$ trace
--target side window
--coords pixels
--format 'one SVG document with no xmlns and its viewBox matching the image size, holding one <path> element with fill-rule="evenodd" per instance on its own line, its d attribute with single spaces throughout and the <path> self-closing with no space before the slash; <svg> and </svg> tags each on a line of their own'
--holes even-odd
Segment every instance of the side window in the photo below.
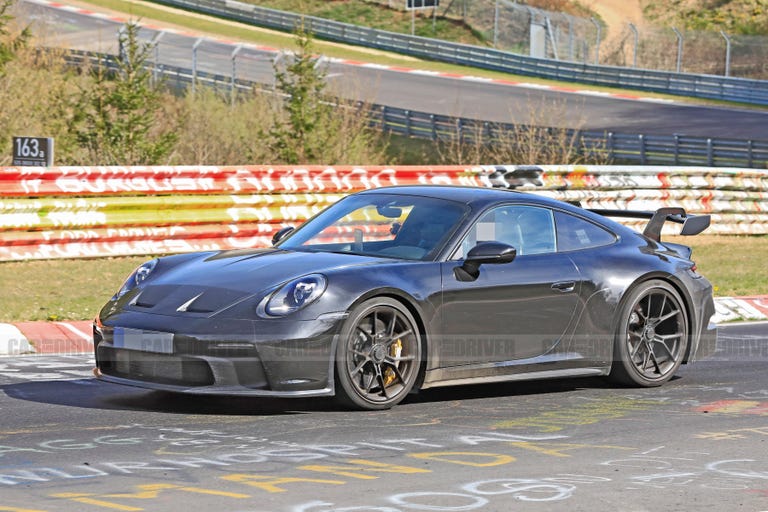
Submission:
<svg viewBox="0 0 768 512">
<path fill-rule="evenodd" d="M 615 242 L 616 238 L 612 233 L 588 221 L 572 215 L 561 212 L 555 212 L 555 216 L 557 231 L 557 237 L 558 247 L 560 251 L 571 251 L 609 245 Z"/>
<path fill-rule="evenodd" d="M 478 243 L 490 241 L 503 242 L 516 248 L 518 256 L 556 252 L 555 226 L 552 210 L 533 206 L 511 205 L 493 209 L 488 212 L 471 228 L 453 259 L 461 259 Z"/>
</svg>

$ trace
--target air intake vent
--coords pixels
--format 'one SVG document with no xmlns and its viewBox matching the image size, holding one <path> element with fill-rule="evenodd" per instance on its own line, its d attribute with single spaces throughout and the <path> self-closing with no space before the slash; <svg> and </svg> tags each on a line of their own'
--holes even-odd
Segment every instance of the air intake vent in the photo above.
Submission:
<svg viewBox="0 0 768 512">
<path fill-rule="evenodd" d="M 212 313 L 232 304 L 244 296 L 242 292 L 224 289 L 214 288 L 206 290 L 192 297 L 175 310 L 179 312 L 198 313 Z"/>
<path fill-rule="evenodd" d="M 132 303 L 135 306 L 145 308 L 151 308 L 157 305 L 162 299 L 166 297 L 176 289 L 176 286 L 164 285 L 152 286 L 145 287 Z"/>
</svg>

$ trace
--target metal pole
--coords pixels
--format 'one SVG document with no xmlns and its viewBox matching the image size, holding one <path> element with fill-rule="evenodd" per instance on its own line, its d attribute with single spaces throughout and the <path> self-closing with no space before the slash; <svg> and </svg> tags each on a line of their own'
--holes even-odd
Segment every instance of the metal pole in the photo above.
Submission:
<svg viewBox="0 0 768 512">
<path fill-rule="evenodd" d="M 118 31 L 118 46 L 119 44 L 118 53 L 119 57 L 122 62 L 126 59 L 126 51 L 124 45 L 124 35 L 126 31 L 126 27 L 124 24 Z"/>
<path fill-rule="evenodd" d="M 196 88 L 198 64 L 197 53 L 198 48 L 204 39 L 199 37 L 195 42 L 192 47 L 192 93 L 194 96 Z"/>
<path fill-rule="evenodd" d="M 549 16 L 545 16 L 545 20 L 546 28 L 553 54 L 555 60 L 559 60 L 557 45 L 557 39 L 554 33 Z"/>
<path fill-rule="evenodd" d="M 494 10 L 494 19 L 493 40 L 493 44 L 494 48 L 497 48 L 498 40 L 498 33 L 499 11 L 499 0 L 496 0 Z"/>
<path fill-rule="evenodd" d="M 531 52 L 533 45 L 532 28 L 535 21 L 534 17 L 534 13 L 531 7 L 524 5 L 519 6 L 524 8 L 528 11 L 529 15 L 529 25 L 528 29 L 529 37 L 529 55 Z"/>
<path fill-rule="evenodd" d="M 726 53 L 725 72 L 725 76 L 728 77 L 730 76 L 731 58 L 731 40 L 729 36 L 722 30 L 720 32 L 721 36 L 725 39 L 726 43 Z"/>
<path fill-rule="evenodd" d="M 634 36 L 633 62 L 632 68 L 637 67 L 638 45 L 639 39 L 639 35 L 637 27 L 632 23 L 627 23 Z"/>
<path fill-rule="evenodd" d="M 159 43 L 161 39 L 164 35 L 166 31 L 162 31 L 157 33 L 150 43 L 154 50 L 155 60 L 153 68 L 153 80 L 154 84 L 157 84 L 159 71 Z"/>
<path fill-rule="evenodd" d="M 593 17 L 589 18 L 595 26 L 597 31 L 596 38 L 595 60 L 595 64 L 599 66 L 599 55 L 601 40 L 601 26 L 597 20 Z"/>
<path fill-rule="evenodd" d="M 680 31 L 676 27 L 672 27 L 672 29 L 675 33 L 677 37 L 678 41 L 677 61 L 676 66 L 676 72 L 679 73 L 681 72 L 682 61 L 683 47 L 683 37 Z"/>
<path fill-rule="evenodd" d="M 231 103 L 234 107 L 235 97 L 236 73 L 236 57 L 238 53 L 242 50 L 242 45 L 238 44 L 231 54 L 232 67 L 231 90 Z"/>
<path fill-rule="evenodd" d="M 272 62 L 273 69 L 275 70 L 275 74 L 273 74 L 273 91 L 277 90 L 277 72 L 280 62 L 285 56 L 282 50 L 277 53 Z"/>
</svg>

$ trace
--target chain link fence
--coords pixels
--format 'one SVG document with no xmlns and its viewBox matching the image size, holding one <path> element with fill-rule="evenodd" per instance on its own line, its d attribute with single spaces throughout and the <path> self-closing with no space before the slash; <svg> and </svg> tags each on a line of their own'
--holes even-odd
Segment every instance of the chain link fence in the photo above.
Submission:
<svg viewBox="0 0 768 512">
<path fill-rule="evenodd" d="M 768 36 L 731 35 L 724 32 L 689 31 L 645 25 L 638 27 L 628 21 L 621 26 L 611 27 L 612 35 L 603 23 L 594 18 L 586 18 L 540 9 L 512 0 L 441 0 L 436 10 L 439 16 L 462 20 L 473 30 L 481 34 L 491 46 L 513 53 L 547 59 L 686 73 L 707 74 L 768 80 Z M 365 0 L 399 10 L 406 10 L 406 0 Z M 421 23 L 431 22 L 432 8 L 420 10 Z"/>
<path fill-rule="evenodd" d="M 733 36 L 723 32 L 683 31 L 672 28 L 648 27 L 638 29 L 627 24 L 616 44 L 611 48 L 605 48 L 604 64 L 666 71 L 762 79 L 768 78 L 768 37 L 760 36 Z"/>
</svg>

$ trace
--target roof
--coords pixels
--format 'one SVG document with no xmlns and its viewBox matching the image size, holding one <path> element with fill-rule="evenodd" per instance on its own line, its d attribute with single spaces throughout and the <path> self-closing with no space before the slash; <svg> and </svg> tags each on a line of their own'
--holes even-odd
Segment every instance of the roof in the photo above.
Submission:
<svg viewBox="0 0 768 512">
<path fill-rule="evenodd" d="M 505 189 L 498 189 L 479 187 L 447 185 L 405 185 L 403 186 L 394 186 L 377 188 L 360 192 L 360 194 L 375 194 L 382 193 L 421 196 L 457 201 L 465 203 L 472 203 L 478 201 L 485 202 L 491 200 L 507 200 L 512 199 L 516 196 L 523 197 L 522 193 Z"/>
<path fill-rule="evenodd" d="M 422 196 L 455 201 L 467 204 L 471 206 L 481 206 L 485 204 L 500 201 L 512 201 L 516 200 L 529 201 L 537 204 L 561 207 L 565 204 L 561 201 L 538 195 L 506 189 L 451 185 L 406 185 L 402 186 L 393 186 L 367 190 L 358 194 L 382 194 L 380 193 L 407 195 Z"/>
</svg>

